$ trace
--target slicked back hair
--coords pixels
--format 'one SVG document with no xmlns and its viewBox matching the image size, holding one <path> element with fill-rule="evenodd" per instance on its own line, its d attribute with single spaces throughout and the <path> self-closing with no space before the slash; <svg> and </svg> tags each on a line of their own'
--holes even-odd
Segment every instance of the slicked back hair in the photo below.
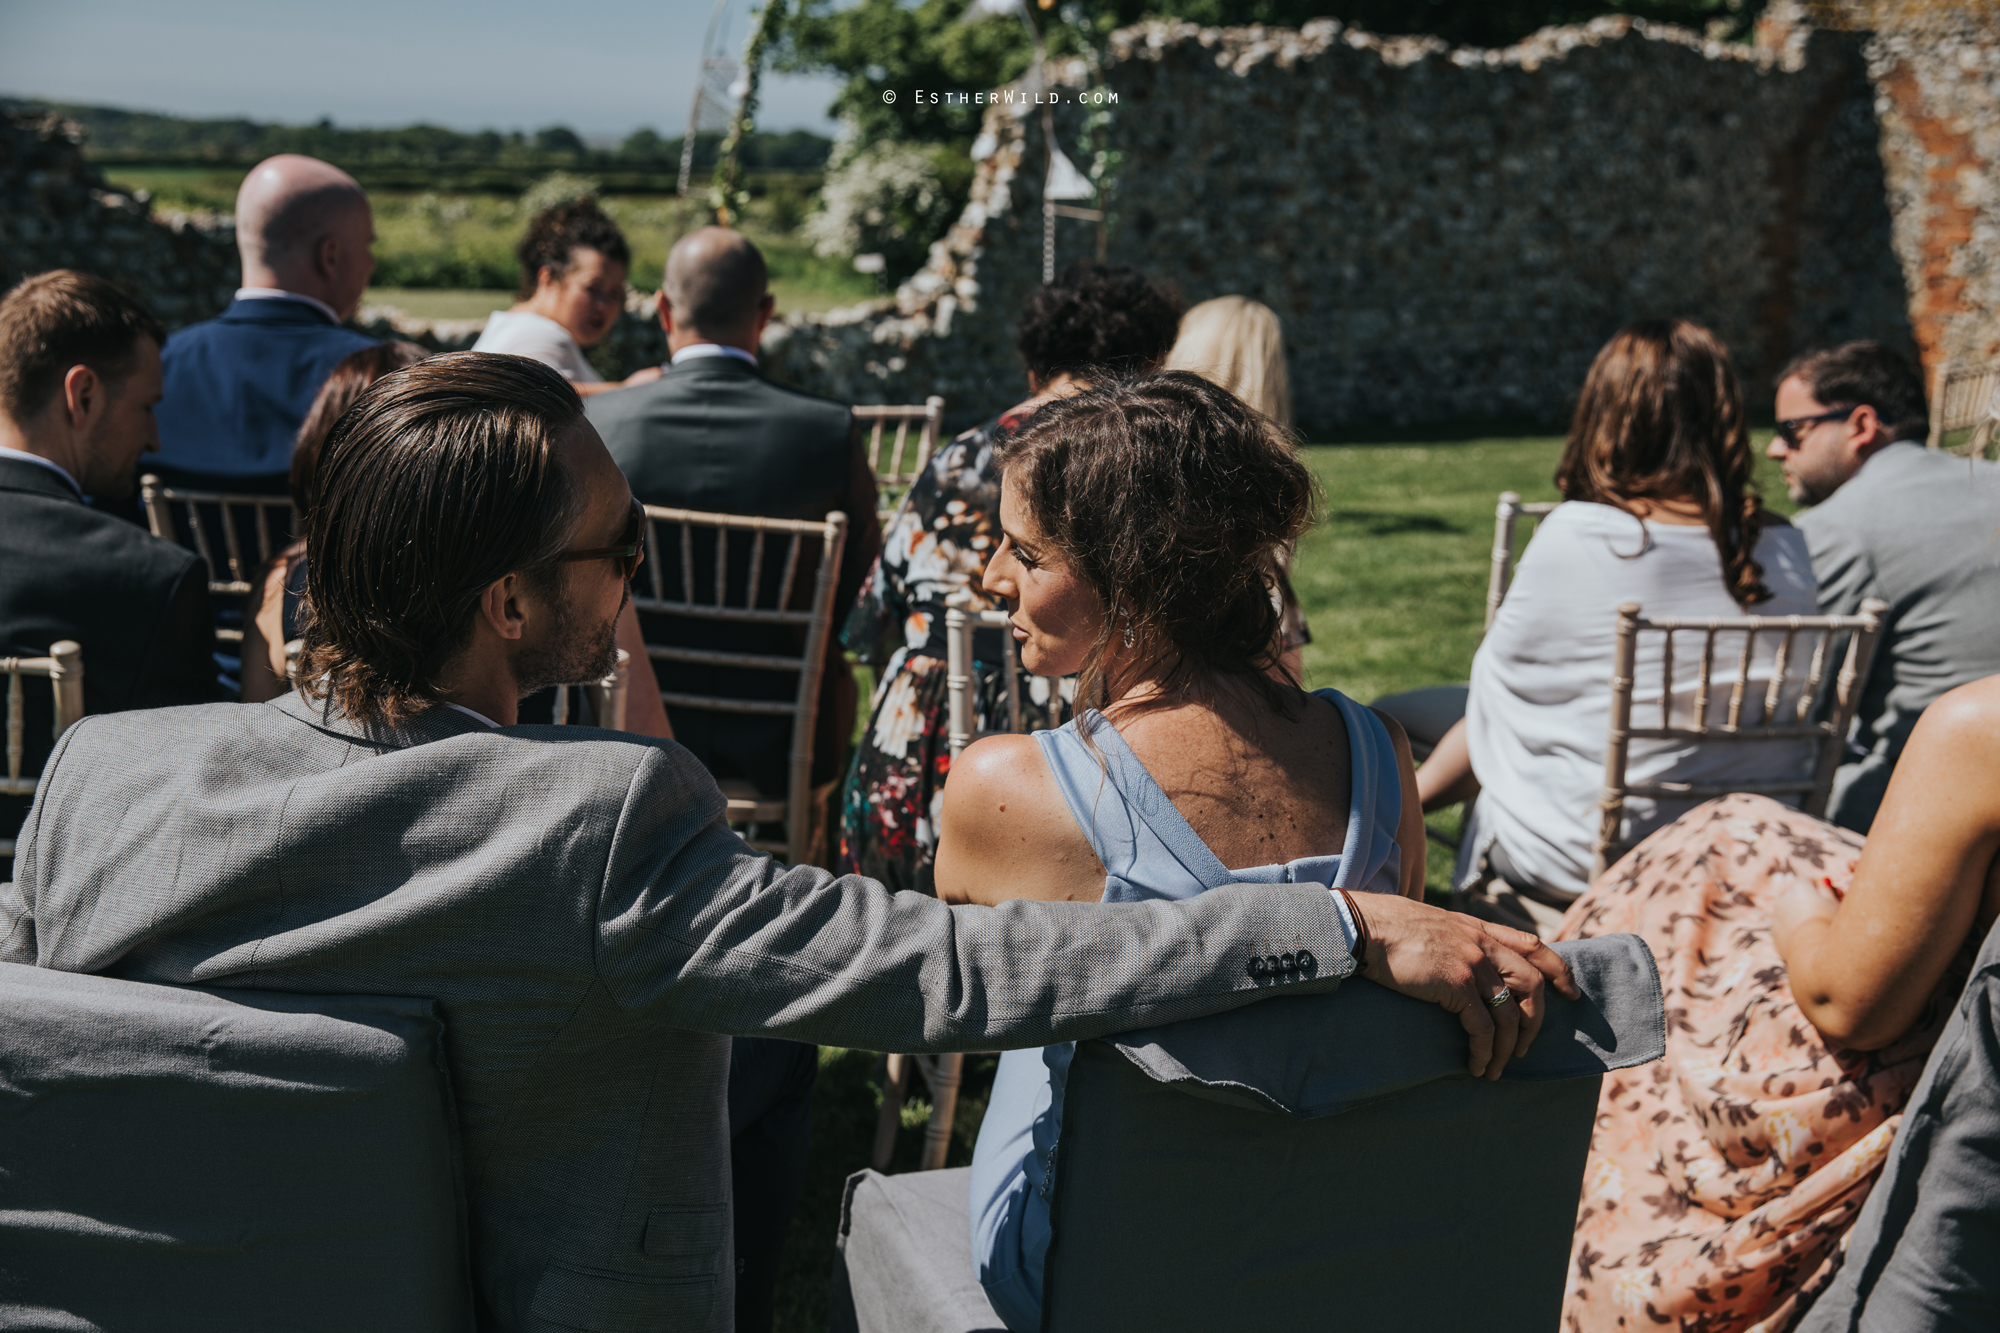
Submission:
<svg viewBox="0 0 2000 1333">
<path fill-rule="evenodd" d="M 1109 700 L 1104 661 L 1115 635 L 1130 633 L 1143 652 L 1170 664 L 1160 677 L 1163 688 L 1206 691 L 1225 678 L 1249 684 L 1280 710 L 1288 710 L 1295 695 L 1268 675 L 1278 660 L 1281 614 L 1273 602 L 1280 550 L 1298 539 L 1312 520 L 1317 489 L 1290 436 L 1269 419 L 1200 375 L 1173 370 L 1099 387 L 1044 405 L 997 453 L 1001 466 L 1063 562 L 1098 594 L 1107 613 L 1078 675 L 1077 705 L 1103 708 Z"/>
<path fill-rule="evenodd" d="M 166 335 L 162 324 L 131 295 L 107 279 L 71 270 L 54 270 L 26 278 L 0 297 L 0 411 L 19 423 L 39 415 L 59 390 L 68 372 L 77 365 L 88 366 L 113 388 L 131 370 L 142 335 L 163 346 Z"/>
<path fill-rule="evenodd" d="M 1796 376 L 1806 384 L 1815 399 L 1831 408 L 1851 409 L 1865 405 L 1874 408 L 1890 441 L 1927 441 L 1930 422 L 1922 378 L 1908 360 L 1889 347 L 1876 341 L 1857 341 L 1810 351 L 1793 358 L 1777 375 L 1774 386 Z"/>
<path fill-rule="evenodd" d="M 442 670 L 466 644 L 485 588 L 509 573 L 520 572 L 532 586 L 549 593 L 559 586 L 557 561 L 584 506 L 583 488 L 558 459 L 558 440 L 583 416 L 581 398 L 557 372 L 529 358 L 464 351 L 434 358 L 381 377 L 335 424 L 320 454 L 317 502 L 306 516 L 308 617 L 300 668 L 301 688 L 309 697 L 328 697 L 352 720 L 396 726 L 439 702 Z"/>
</svg>

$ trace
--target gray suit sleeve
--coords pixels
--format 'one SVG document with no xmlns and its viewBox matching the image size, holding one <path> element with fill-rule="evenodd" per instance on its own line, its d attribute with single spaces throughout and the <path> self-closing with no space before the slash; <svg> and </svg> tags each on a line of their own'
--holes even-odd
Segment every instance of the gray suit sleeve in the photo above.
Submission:
<svg viewBox="0 0 2000 1333">
<path fill-rule="evenodd" d="M 645 755 L 628 790 L 605 870 L 596 923 L 598 978 L 621 1008 L 653 1012 L 666 1027 L 899 1051 L 1024 1048 L 1175 1021 L 1228 1009 L 1268 995 L 1331 991 L 1354 967 L 1331 895 L 1317 886 L 1231 886 L 1184 901 L 1118 905 L 1018 902 L 997 907 L 951 906 L 915 893 L 892 894 L 875 881 L 786 866 L 750 850 L 723 822 L 723 800 L 706 774 L 684 753 L 659 749 Z M 1302 967 L 1275 980 L 1250 975 L 1251 958 L 1289 955 Z"/>
</svg>

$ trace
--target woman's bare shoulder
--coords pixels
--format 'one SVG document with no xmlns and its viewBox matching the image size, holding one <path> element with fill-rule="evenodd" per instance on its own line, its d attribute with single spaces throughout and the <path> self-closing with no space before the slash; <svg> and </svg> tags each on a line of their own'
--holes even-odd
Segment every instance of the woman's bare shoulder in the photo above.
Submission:
<svg viewBox="0 0 2000 1333">
<path fill-rule="evenodd" d="M 973 743 L 953 762 L 943 794 L 935 875 L 940 897 L 948 901 L 992 904 L 1018 898 L 1073 900 L 1101 895 L 1104 871 L 1071 814 L 1034 741 L 1028 736 L 994 735 Z"/>
</svg>

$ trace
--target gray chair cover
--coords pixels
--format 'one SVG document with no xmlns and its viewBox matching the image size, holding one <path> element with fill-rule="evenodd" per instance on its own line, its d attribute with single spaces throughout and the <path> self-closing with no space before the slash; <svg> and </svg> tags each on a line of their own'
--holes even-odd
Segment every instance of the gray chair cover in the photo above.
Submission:
<svg viewBox="0 0 2000 1333">
<path fill-rule="evenodd" d="M 833 1333 L 1008 1333 L 987 1299 L 972 1266 L 969 1212 L 970 1168 L 957 1168 L 886 1176 L 867 1169 L 848 1178 L 837 1239 L 830 1324 Z"/>
<path fill-rule="evenodd" d="M 1372 1330 L 1475 1328 L 1482 1333 L 1546 1333 L 1555 1328 L 1602 1073 L 1659 1059 L 1665 1048 L 1660 982 L 1650 952 L 1636 936 L 1621 935 L 1559 945 L 1586 998 L 1554 1001 L 1536 1046 L 1495 1085 L 1464 1074 L 1464 1032 L 1451 1014 L 1362 981 L 1330 995 L 1278 1001 L 1079 1047 L 1070 1072 L 1052 1208 L 1053 1239 L 1044 1280 L 1044 1329 L 1051 1333 L 1124 1327 L 1167 1333 L 1232 1327 L 1247 1315 L 1299 1319 L 1309 1327 Z"/>
<path fill-rule="evenodd" d="M 1213 1330 L 1271 1318 L 1307 1327 L 1548 1332 L 1555 1327 L 1601 1074 L 1659 1059 L 1666 1043 L 1660 984 L 1651 954 L 1635 935 L 1559 944 L 1586 996 L 1554 1002 L 1536 1046 L 1495 1085 L 1464 1074 L 1465 1036 L 1456 1017 L 1360 980 L 1326 996 L 1271 1000 L 1207 1018 L 1079 1045 L 1069 1077 L 1053 1207 L 1054 1241 L 1045 1282 L 1045 1330 Z M 971 1265 L 966 1171 L 883 1177 L 866 1171 L 849 1179 L 834 1269 L 836 1333 L 969 1333 L 1000 1328 Z"/>
<path fill-rule="evenodd" d="M 1797 1327 L 1799 1333 L 1939 1333 L 2000 1328 L 2000 924 L 1984 941 L 1966 988 L 1913 1093 L 1884 1168 L 1851 1232 L 1841 1271 Z"/>
<path fill-rule="evenodd" d="M 0 963 L 0 1327 L 11 1329 L 311 1330 L 431 1333 L 472 1327 L 456 1134 L 442 1052 L 442 1026 L 428 1000 L 182 989 Z"/>
</svg>

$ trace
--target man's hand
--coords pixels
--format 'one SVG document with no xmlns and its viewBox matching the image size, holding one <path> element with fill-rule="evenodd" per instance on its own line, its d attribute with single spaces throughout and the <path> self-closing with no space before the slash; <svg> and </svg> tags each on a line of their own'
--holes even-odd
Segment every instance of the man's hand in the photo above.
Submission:
<svg viewBox="0 0 2000 1333">
<path fill-rule="evenodd" d="M 1526 1055 L 1544 1020 L 1543 985 L 1551 982 L 1569 999 L 1581 996 L 1562 958 L 1535 936 L 1390 894 L 1352 894 L 1349 901 L 1365 916 L 1366 952 L 1360 975 L 1401 993 L 1439 1005 L 1459 1016 L 1470 1040 L 1469 1073 L 1497 1080 L 1508 1059 Z M 1505 987 L 1513 997 L 1495 1009 L 1486 1002 Z"/>
</svg>

